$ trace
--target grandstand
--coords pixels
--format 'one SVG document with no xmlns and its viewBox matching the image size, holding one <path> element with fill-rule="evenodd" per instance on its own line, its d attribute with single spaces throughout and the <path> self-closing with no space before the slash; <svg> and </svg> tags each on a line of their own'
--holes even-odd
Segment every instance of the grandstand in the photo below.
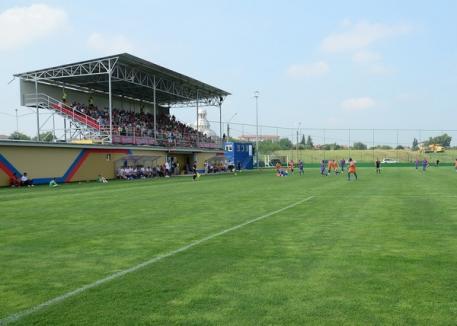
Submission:
<svg viewBox="0 0 457 326">
<path fill-rule="evenodd" d="M 0 185 L 7 185 L 10 177 L 16 173 L 20 175 L 27 170 L 37 183 L 45 183 L 55 176 L 62 182 L 92 180 L 102 173 L 109 178 L 114 178 L 115 162 L 126 155 L 159 157 L 157 164 L 172 160 L 184 167 L 197 160 L 200 170 L 205 159 L 222 154 L 222 135 L 207 135 L 197 126 L 193 128 L 180 121 L 170 114 L 170 108 L 196 109 L 196 117 L 203 107 L 218 107 L 220 116 L 224 99 L 230 94 L 223 90 L 129 54 L 125 53 L 21 73 L 13 75 L 20 79 L 20 105 L 36 109 L 37 138 L 39 142 L 42 131 L 49 131 L 44 127 L 49 120 L 41 121 L 40 112 L 46 111 L 62 118 L 64 127 L 60 135 L 54 124 L 51 131 L 55 138 L 53 143 L 32 142 L 28 143 L 0 142 Z M 41 165 L 39 156 L 44 160 Z M 77 174 L 81 169 L 86 172 Z"/>
<path fill-rule="evenodd" d="M 222 102 L 229 93 L 194 79 L 126 53 L 22 73 L 14 75 L 21 79 L 21 104 L 30 107 L 52 110 L 70 121 L 75 128 L 70 134 L 70 141 L 76 136 L 113 143 L 162 145 L 171 132 L 187 146 L 206 147 L 217 139 L 210 139 L 169 117 L 169 109 L 173 107 L 197 107 L 212 106 L 221 108 Z M 37 114 L 37 136 L 39 137 L 40 127 L 39 114 Z"/>
</svg>

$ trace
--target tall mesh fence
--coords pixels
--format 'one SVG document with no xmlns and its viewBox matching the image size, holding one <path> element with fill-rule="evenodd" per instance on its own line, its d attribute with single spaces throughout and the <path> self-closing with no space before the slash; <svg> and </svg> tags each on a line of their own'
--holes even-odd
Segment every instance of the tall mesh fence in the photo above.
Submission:
<svg viewBox="0 0 457 326">
<path fill-rule="evenodd" d="M 259 160 L 267 164 L 270 157 L 282 157 L 296 160 L 301 159 L 309 163 L 317 163 L 322 160 L 333 159 L 352 158 L 361 162 L 372 162 L 377 159 L 388 159 L 402 163 L 412 162 L 418 159 L 426 158 L 432 161 L 440 160 L 443 164 L 454 162 L 457 157 L 457 130 L 447 130 L 411 129 L 340 129 L 296 127 L 292 128 L 264 125 L 258 125 L 259 151 Z M 256 142 L 257 126 L 253 124 L 235 123 L 222 122 L 222 132 L 227 139 Z M 437 137 L 446 134 L 451 138 L 451 142 L 442 148 L 433 142 L 429 143 L 430 138 Z M 211 121 L 211 125 L 219 131 L 219 122 Z M 413 147 L 414 139 L 418 145 Z M 265 145 L 266 141 L 272 145 Z"/>
</svg>

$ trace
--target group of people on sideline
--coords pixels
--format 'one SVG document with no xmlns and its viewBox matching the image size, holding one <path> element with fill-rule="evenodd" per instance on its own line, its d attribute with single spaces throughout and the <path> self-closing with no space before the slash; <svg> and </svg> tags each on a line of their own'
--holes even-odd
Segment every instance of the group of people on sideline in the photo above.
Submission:
<svg viewBox="0 0 457 326">
<path fill-rule="evenodd" d="M 159 177 L 169 177 L 173 175 L 179 175 L 180 171 L 179 163 L 166 161 L 164 164 L 153 167 L 140 166 L 142 167 L 124 166 L 116 170 L 116 174 L 117 178 L 126 180 L 141 179 Z M 333 160 L 326 161 L 322 160 L 320 164 L 320 174 L 323 176 L 328 176 L 332 174 L 337 175 L 343 174 L 347 165 L 347 178 L 350 182 L 352 176 L 356 180 L 358 179 L 356 161 L 349 157 L 348 162 L 344 159 L 339 161 Z M 29 178 L 28 173 L 24 172 L 21 176 L 15 173 L 10 177 L 9 182 L 10 187 L 34 187 L 33 179 Z M 285 168 L 278 162 L 275 167 L 276 176 L 283 177 L 295 174 L 295 163 L 292 159 Z M 242 169 L 239 162 L 236 167 L 221 165 L 216 169 L 205 162 L 205 173 L 228 171 L 235 172 Z M 424 173 L 431 163 L 425 158 L 422 160 L 416 159 L 414 162 L 416 171 L 420 168 Z M 192 175 L 193 180 L 197 180 L 200 175 L 197 170 L 197 165 L 194 161 L 190 167 L 186 167 L 186 172 Z M 300 176 L 304 174 L 304 163 L 300 159 L 297 164 L 298 172 Z M 375 162 L 376 174 L 381 174 L 381 162 L 378 158 Z M 49 187 L 58 187 L 57 178 L 52 178 L 49 182 Z M 108 183 L 108 180 L 99 173 L 97 180 L 100 183 Z M 454 167 L 457 173 L 457 159 L 455 158 Z M 438 159 L 435 166 L 439 166 L 440 162 Z"/>
<path fill-rule="evenodd" d="M 29 178 L 27 172 L 25 172 L 21 175 L 16 174 L 18 173 L 14 173 L 12 177 L 11 176 L 9 182 L 10 186 L 11 187 L 34 187 L 33 180 Z"/>
</svg>

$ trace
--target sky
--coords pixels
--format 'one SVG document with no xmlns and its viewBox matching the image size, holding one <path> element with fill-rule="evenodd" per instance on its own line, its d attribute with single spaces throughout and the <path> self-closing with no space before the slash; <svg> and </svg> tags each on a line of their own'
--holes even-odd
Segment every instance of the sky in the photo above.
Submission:
<svg viewBox="0 0 457 326">
<path fill-rule="evenodd" d="M 16 130 L 16 108 L 19 116 L 19 130 L 32 136 L 37 130 L 31 109 L 19 107 L 19 81 L 11 81 L 13 74 L 122 52 L 127 52 L 231 92 L 223 106 L 222 120 L 255 125 L 256 117 L 254 91 L 259 91 L 259 123 L 263 125 L 297 128 L 431 129 L 438 130 L 457 129 L 457 1 L 389 1 L 183 1 L 24 1 L 2 0 L 0 4 L 0 93 L 2 97 L 0 108 L 0 134 L 8 134 Z M 192 123 L 195 119 L 195 110 L 182 108 L 173 112 L 182 120 Z M 208 109 L 209 120 L 218 120 L 218 109 Z M 264 132 L 273 133 L 274 128 L 263 128 Z"/>
</svg>

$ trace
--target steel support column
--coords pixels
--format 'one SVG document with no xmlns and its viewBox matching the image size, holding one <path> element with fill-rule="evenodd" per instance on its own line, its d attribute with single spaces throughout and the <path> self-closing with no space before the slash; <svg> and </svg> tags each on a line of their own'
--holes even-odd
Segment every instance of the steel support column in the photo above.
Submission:
<svg viewBox="0 0 457 326">
<path fill-rule="evenodd" d="M 112 145 L 113 141 L 113 130 L 112 111 L 112 71 L 111 60 L 109 60 L 108 63 L 109 68 L 108 71 L 108 86 L 109 106 L 109 128 L 110 140 L 109 140 Z"/>
<path fill-rule="evenodd" d="M 40 127 L 39 112 L 38 95 L 38 87 L 37 78 L 35 78 L 35 96 L 36 114 L 37 132 L 37 141 L 40 141 Z"/>
<path fill-rule="evenodd" d="M 154 75 L 153 80 L 153 91 L 154 109 L 153 115 L 154 131 L 154 139 L 157 139 L 157 127 L 156 116 L 157 112 L 156 101 L 157 101 L 156 96 L 156 79 Z"/>
<path fill-rule="evenodd" d="M 196 96 L 197 94 L 196 103 L 196 107 L 197 119 L 196 123 L 197 133 L 197 140 L 196 138 L 197 145 L 198 147 L 199 139 L 199 93 L 197 89 Z"/>
</svg>

